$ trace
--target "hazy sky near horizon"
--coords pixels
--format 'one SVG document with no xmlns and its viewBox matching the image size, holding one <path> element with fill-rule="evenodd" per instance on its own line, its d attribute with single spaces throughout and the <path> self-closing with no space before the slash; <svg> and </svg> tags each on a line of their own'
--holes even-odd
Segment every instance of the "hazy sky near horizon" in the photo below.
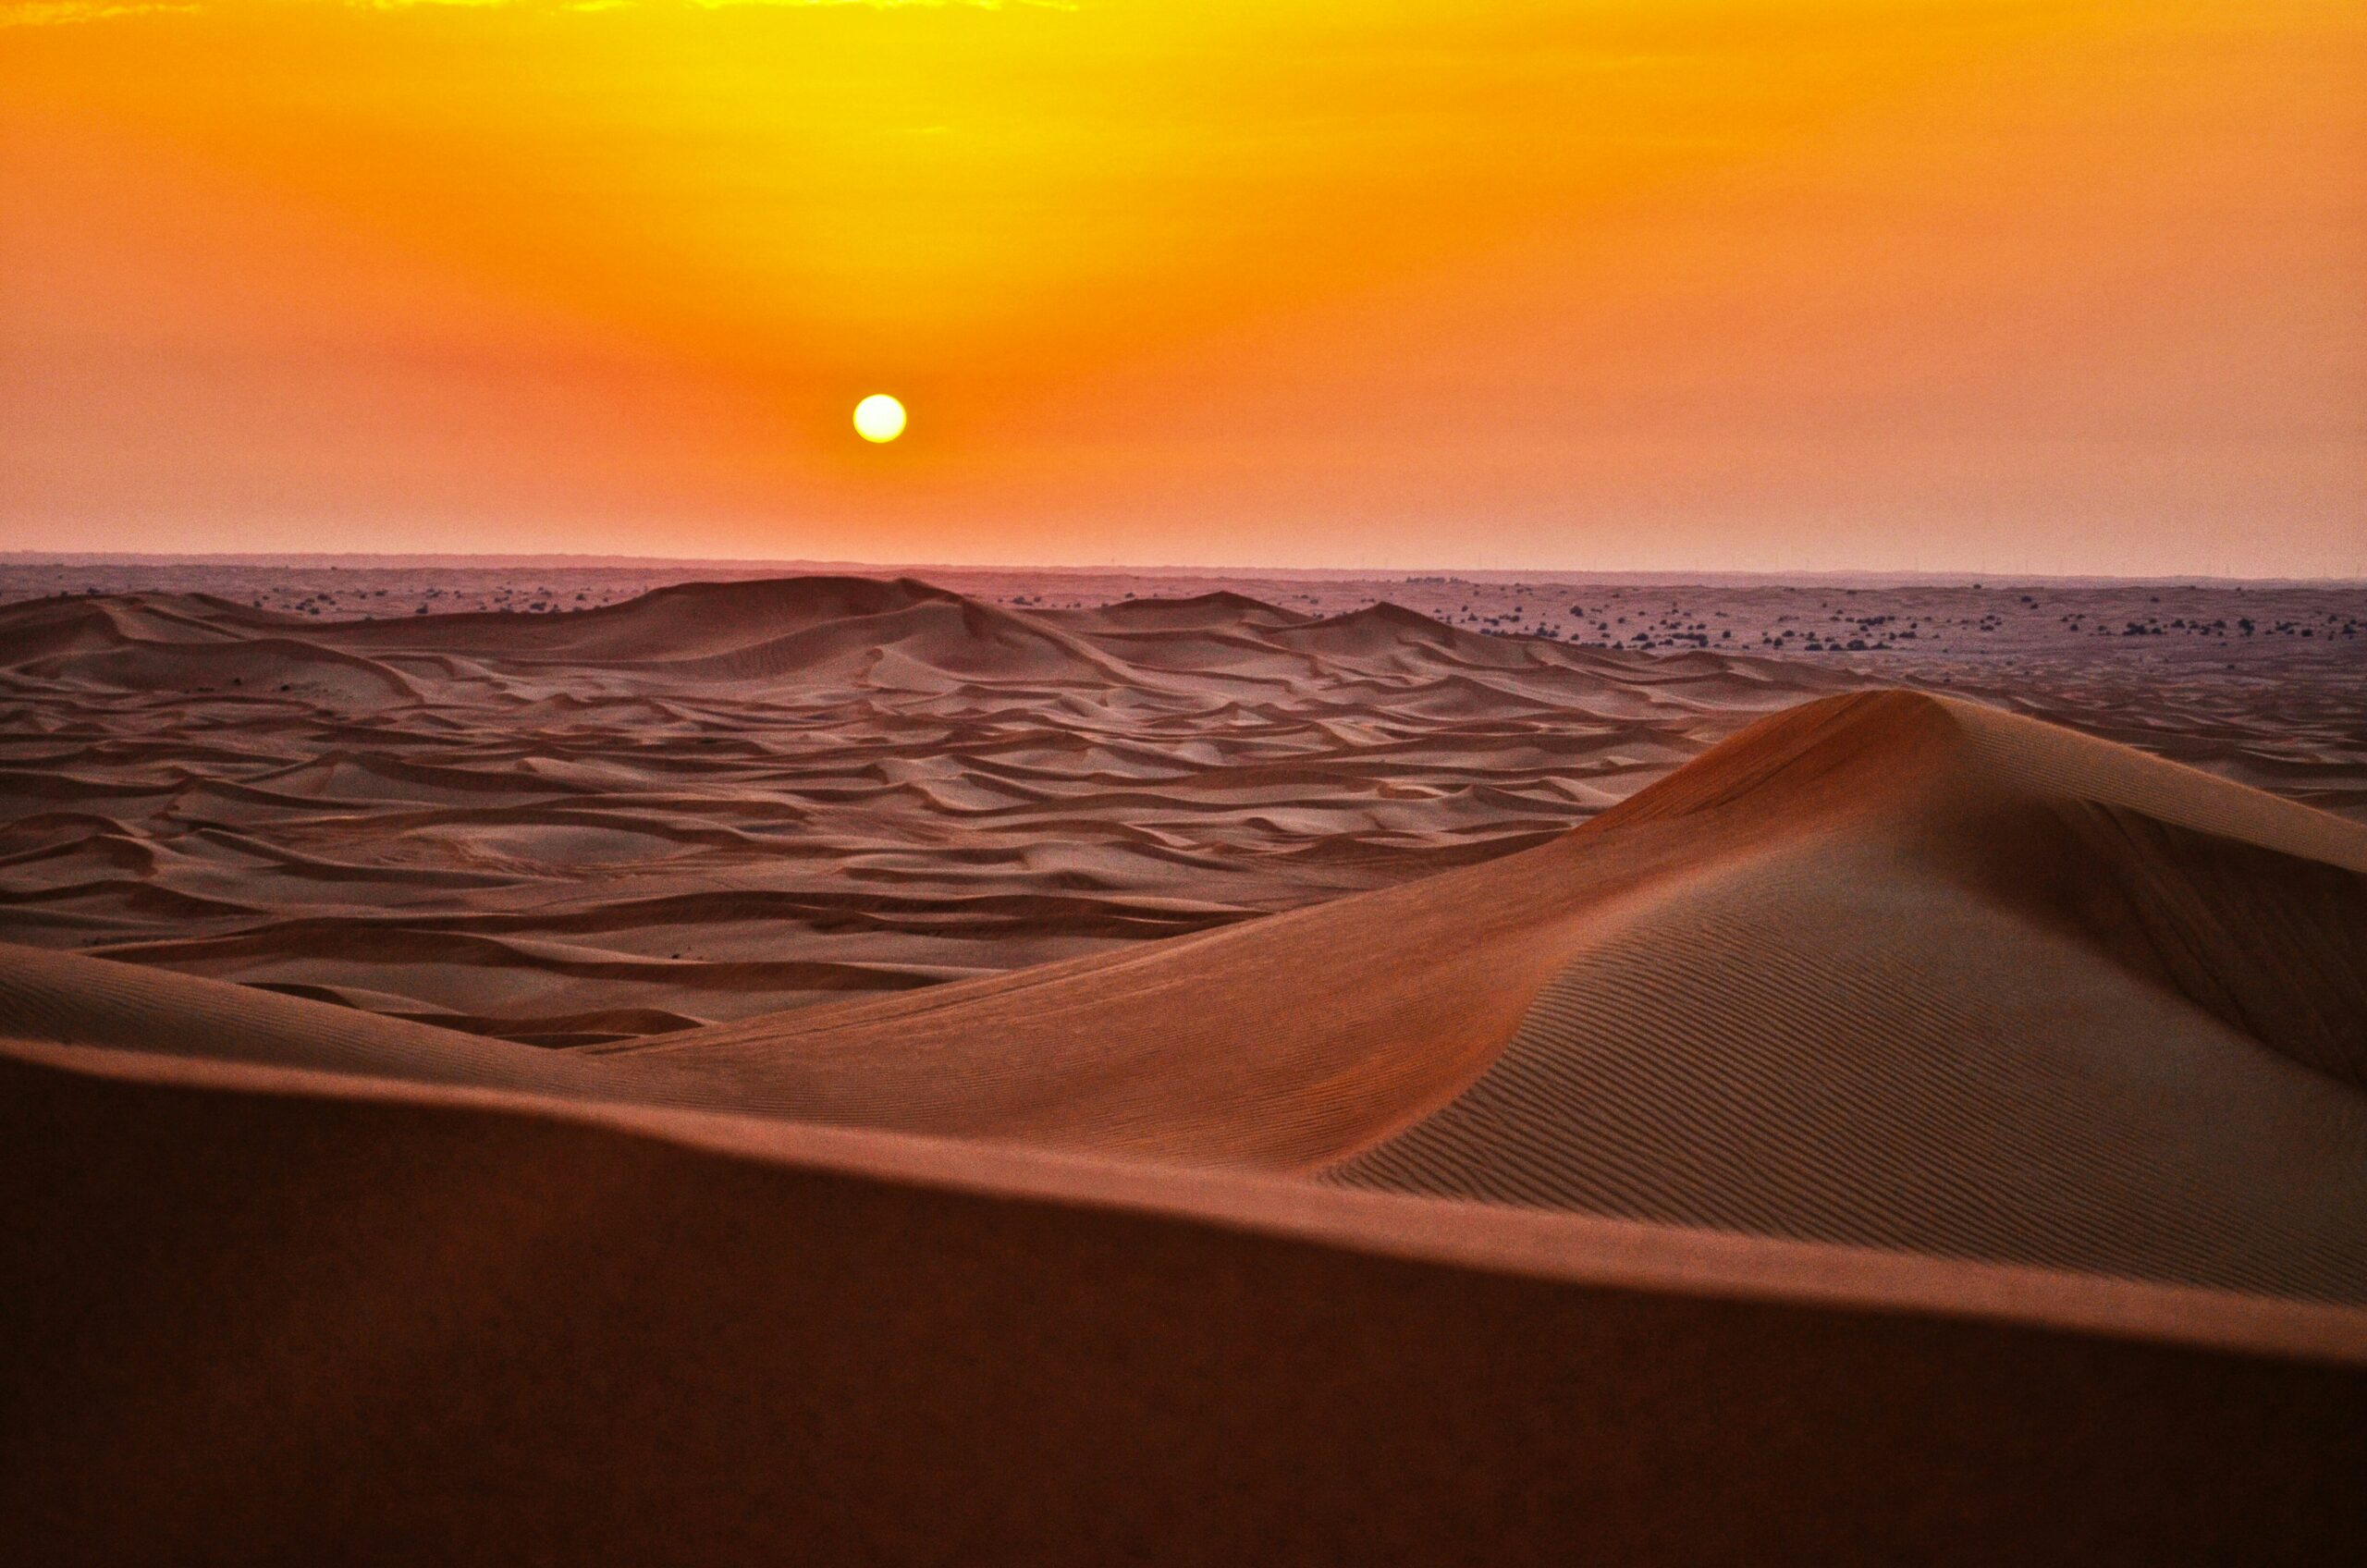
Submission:
<svg viewBox="0 0 2367 1568">
<path fill-rule="evenodd" d="M 0 0 L 0 549 L 552 551 L 768 558 L 1317 566 L 1977 570 L 2285 575 L 2367 574 L 2367 9 L 2347 0 L 1078 0 L 1069 3 Z M 884 390 L 911 410 L 901 440 L 866 445 L 848 422 L 859 398 Z"/>
</svg>

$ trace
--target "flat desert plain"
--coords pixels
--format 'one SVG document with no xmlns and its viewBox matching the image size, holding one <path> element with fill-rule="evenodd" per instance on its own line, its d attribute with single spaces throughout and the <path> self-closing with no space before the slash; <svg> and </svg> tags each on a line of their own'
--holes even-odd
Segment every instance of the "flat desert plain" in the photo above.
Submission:
<svg viewBox="0 0 2367 1568">
<path fill-rule="evenodd" d="M 0 1297 L 11 1317 L 0 1509 L 31 1562 L 2349 1562 L 2367 1522 L 2367 592 L 2332 585 L 792 569 L 632 562 L 41 560 L 0 570 Z"/>
</svg>

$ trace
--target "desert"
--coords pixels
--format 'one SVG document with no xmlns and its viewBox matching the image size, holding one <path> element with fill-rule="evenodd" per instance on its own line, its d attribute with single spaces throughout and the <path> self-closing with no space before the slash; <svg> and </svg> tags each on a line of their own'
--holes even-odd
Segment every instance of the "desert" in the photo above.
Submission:
<svg viewBox="0 0 2367 1568">
<path fill-rule="evenodd" d="M 842 1500 L 790 1534 L 818 1552 L 1086 1562 L 1353 1551 L 1420 1559 L 1477 1539 L 1500 1561 L 1558 1561 L 1575 1528 L 1655 1559 L 1830 1552 L 2069 1562 L 2140 1540 L 2152 1562 L 2250 1557 L 2233 1516 L 2310 1561 L 2356 1524 L 2367 1276 L 2367 828 L 2356 816 L 2366 746 L 2342 659 L 2085 660 L 2086 684 L 1981 701 L 2007 669 L 1967 652 L 1913 668 L 1703 646 L 1626 648 L 1441 621 L 1384 597 L 1269 580 L 1165 596 L 1147 579 L 1097 605 L 1053 575 L 989 601 L 907 574 L 695 578 L 548 613 L 435 606 L 423 565 L 325 614 L 257 607 L 268 569 L 111 565 L 82 585 L 0 606 L 6 730 L 0 963 L 13 1204 L 9 1294 L 35 1341 L 6 1465 L 11 1513 L 71 1562 L 148 1552 L 294 1561 L 357 1537 L 398 1557 L 475 1550 L 734 1561 L 783 1537 L 770 1510 Z M 2077 1499 L 2085 1532 L 1964 1517 L 1994 1487 Z M 1691 583 L 1639 589 L 1711 621 L 1811 587 Z M 2305 726 L 2214 717 L 2230 682 L 2270 680 Z M 2036 640 L 2055 585 L 2024 584 L 1969 620 Z M 1975 589 L 1856 589 L 1863 617 Z M 2144 733 L 2096 693 L 2143 682 L 2155 695 Z M 1747 1516 L 1700 1507 L 1761 1472 Z M 2186 588 L 2172 619 L 2215 622 L 2209 589 Z"/>
</svg>

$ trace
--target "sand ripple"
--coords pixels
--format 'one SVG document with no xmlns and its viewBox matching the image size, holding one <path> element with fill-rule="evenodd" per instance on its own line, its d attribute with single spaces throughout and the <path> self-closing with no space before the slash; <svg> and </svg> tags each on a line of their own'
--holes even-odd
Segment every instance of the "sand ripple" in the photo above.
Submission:
<svg viewBox="0 0 2367 1568">
<path fill-rule="evenodd" d="M 622 605 L 563 615 L 462 614 L 325 623 L 190 594 L 40 600 L 0 610 L 0 938 L 144 962 L 522 1041 L 577 1046 L 1085 956 L 1393 883 L 1541 842 L 1650 782 L 1758 715 L 1845 682 L 1836 674 L 1707 653 L 1659 657 L 1463 632 L 1390 606 L 1323 619 L 1228 594 L 1068 611 L 1008 610 L 907 580 L 810 578 L 665 587 Z"/>
</svg>

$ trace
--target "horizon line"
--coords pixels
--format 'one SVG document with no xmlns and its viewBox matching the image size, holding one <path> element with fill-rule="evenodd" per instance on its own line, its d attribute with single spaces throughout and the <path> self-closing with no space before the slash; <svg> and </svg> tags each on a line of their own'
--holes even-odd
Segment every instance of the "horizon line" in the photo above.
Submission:
<svg viewBox="0 0 2367 1568">
<path fill-rule="evenodd" d="M 1568 566 L 1298 566 L 1108 563 L 898 562 L 836 558 L 630 555 L 564 552 L 433 551 L 216 551 L 196 552 L 0 550 L 0 567 L 139 565 L 259 565 L 310 563 L 334 570 L 345 563 L 485 563 L 461 570 L 533 566 L 637 568 L 697 566 L 788 570 L 799 575 L 908 576 L 941 570 L 1189 577 L 1256 576 L 1416 582 L 1441 576 L 1478 581 L 1584 577 L 1687 582 L 1740 579 L 1781 582 L 1846 580 L 1881 580 L 1938 585 L 1983 586 L 1990 580 L 2017 582 L 2367 587 L 2367 576 L 2243 575 L 2221 572 L 2123 573 L 2005 569 L 1828 568 L 1600 568 Z"/>
</svg>

